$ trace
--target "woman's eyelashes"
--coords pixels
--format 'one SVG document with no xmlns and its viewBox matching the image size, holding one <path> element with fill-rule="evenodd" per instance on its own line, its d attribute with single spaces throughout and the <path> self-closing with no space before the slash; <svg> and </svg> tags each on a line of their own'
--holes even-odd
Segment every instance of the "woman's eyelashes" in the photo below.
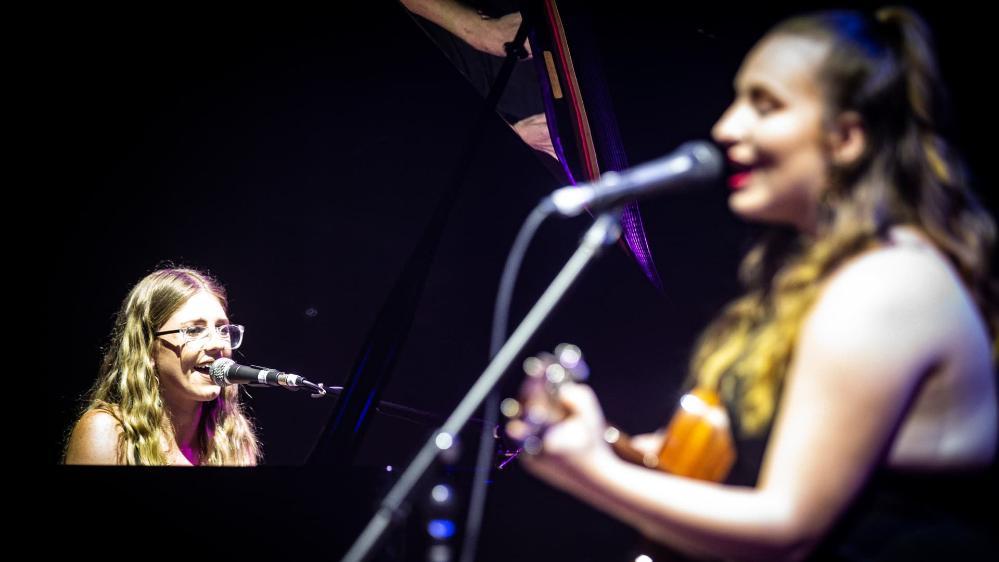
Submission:
<svg viewBox="0 0 999 562">
<path fill-rule="evenodd" d="M 759 116 L 765 116 L 781 108 L 782 104 L 771 93 L 761 88 L 755 87 L 749 90 L 749 100 L 751 105 Z"/>
</svg>

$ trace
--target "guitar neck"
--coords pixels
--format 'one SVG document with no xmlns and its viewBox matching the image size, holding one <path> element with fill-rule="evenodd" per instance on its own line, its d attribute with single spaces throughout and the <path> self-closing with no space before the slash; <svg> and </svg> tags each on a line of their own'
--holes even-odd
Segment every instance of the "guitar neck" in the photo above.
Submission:
<svg viewBox="0 0 999 562">
<path fill-rule="evenodd" d="M 615 429 L 617 433 L 616 439 L 611 444 L 612 449 L 618 457 L 625 461 L 636 465 L 653 468 L 658 464 L 658 457 L 654 456 L 648 457 L 633 445 L 631 436 Z"/>
</svg>

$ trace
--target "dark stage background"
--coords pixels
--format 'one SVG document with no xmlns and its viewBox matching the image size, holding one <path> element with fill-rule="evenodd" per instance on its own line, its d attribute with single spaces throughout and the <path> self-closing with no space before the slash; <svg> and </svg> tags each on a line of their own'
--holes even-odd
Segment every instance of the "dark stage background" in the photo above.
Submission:
<svg viewBox="0 0 999 562">
<path fill-rule="evenodd" d="M 92 469 L 58 467 L 63 440 L 96 373 L 116 309 L 129 288 L 148 272 L 167 262 L 211 271 L 228 287 L 232 320 L 247 325 L 246 342 L 234 359 L 281 368 L 330 385 L 343 384 L 374 318 L 419 237 L 468 137 L 482 100 L 401 7 L 387 1 L 352 4 L 350 13 L 172 8 L 114 11 L 98 9 L 65 14 L 53 84 L 59 140 L 49 160 L 62 186 L 40 201 L 57 226 L 48 262 L 48 331 L 60 351 L 47 376 L 60 382 L 47 404 L 45 471 L 58 503 L 35 506 L 39 517 L 90 522 L 82 528 L 104 543 L 146 525 L 180 552 L 185 537 L 202 548 L 271 549 L 276 553 L 339 552 L 349 544 L 392 478 L 384 466 L 403 467 L 433 428 L 385 416 L 376 416 L 353 469 L 344 473 L 302 466 L 335 402 L 274 389 L 251 389 L 249 400 L 265 451 L 265 467 L 250 470 Z M 731 217 L 719 188 L 642 203 L 643 218 L 666 290 L 658 292 L 623 252 L 614 248 L 593 266 L 529 348 L 535 352 L 568 340 L 584 348 L 608 418 L 632 433 L 654 429 L 667 419 L 696 333 L 737 290 L 735 267 L 749 243 L 750 228 Z M 441 242 L 411 333 L 383 399 L 445 416 L 486 365 L 491 310 L 503 261 L 523 218 L 542 196 L 560 185 L 540 160 L 497 116 L 478 131 L 481 141 Z M 731 81 L 744 53 L 765 30 L 792 10 L 772 4 L 733 9 L 712 2 L 670 13 L 636 2 L 613 2 L 594 9 L 602 62 L 630 162 L 638 163 L 664 154 L 686 140 L 704 138 L 731 98 Z M 480 560 L 618 559 L 635 538 L 628 529 L 532 480 L 514 464 L 493 476 Z M 986 87 L 989 27 L 976 11 L 950 4 L 920 6 L 935 30 L 957 113 L 957 134 L 984 198 L 995 209 L 995 174 L 985 142 L 994 125 Z M 520 318 L 572 252 L 588 218 L 546 224 L 529 250 L 511 317 Z M 273 523 L 285 516 L 309 529 L 276 540 L 278 533 L 237 531 L 228 519 L 251 514 Z M 406 559 L 423 559 L 422 551 L 395 540 Z M 465 459 L 449 478 L 463 484 L 471 459 Z M 56 549 L 86 548 L 68 540 Z"/>
</svg>

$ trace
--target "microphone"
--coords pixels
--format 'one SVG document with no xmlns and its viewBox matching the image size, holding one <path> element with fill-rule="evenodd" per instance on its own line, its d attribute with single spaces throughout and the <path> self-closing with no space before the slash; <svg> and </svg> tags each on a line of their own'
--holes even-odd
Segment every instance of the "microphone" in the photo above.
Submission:
<svg viewBox="0 0 999 562">
<path fill-rule="evenodd" d="M 556 213 L 566 217 L 576 216 L 587 208 L 595 212 L 614 207 L 629 201 L 651 196 L 663 191 L 670 191 L 716 181 L 722 173 L 724 161 L 720 152 L 712 143 L 705 141 L 692 141 L 682 145 L 670 154 L 621 172 L 607 172 L 595 181 L 560 188 L 551 193 L 545 202 L 555 209 Z"/>
<path fill-rule="evenodd" d="M 228 358 L 219 358 L 211 365 L 210 376 L 214 384 L 223 387 L 233 384 L 247 384 L 257 386 L 278 386 L 296 390 L 300 387 L 305 387 L 321 395 L 325 395 L 326 391 L 321 384 L 317 385 L 298 375 L 284 373 L 276 370 L 263 367 L 241 365 Z"/>
</svg>

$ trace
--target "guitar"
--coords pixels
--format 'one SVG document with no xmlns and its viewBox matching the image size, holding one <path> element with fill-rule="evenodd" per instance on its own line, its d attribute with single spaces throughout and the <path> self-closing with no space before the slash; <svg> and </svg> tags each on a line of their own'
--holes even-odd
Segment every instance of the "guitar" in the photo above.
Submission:
<svg viewBox="0 0 999 562">
<path fill-rule="evenodd" d="M 727 413 L 718 394 L 711 389 L 697 387 L 682 396 L 675 413 L 663 432 L 662 443 L 656 452 L 643 452 L 633 444 L 632 438 L 613 426 L 607 428 L 603 436 L 618 456 L 626 461 L 676 475 L 712 482 L 723 482 L 732 468 L 736 456 Z M 589 377 L 589 369 L 579 348 L 570 344 L 561 344 L 551 353 L 541 353 L 524 361 L 523 370 L 527 376 L 521 394 L 528 397 L 526 403 L 510 398 L 503 401 L 501 409 L 506 417 L 517 420 L 527 425 L 530 434 L 523 442 L 523 451 L 533 455 L 541 451 L 541 440 L 545 429 L 563 419 L 567 415 L 558 398 L 559 388 L 568 381 L 583 382 Z"/>
</svg>

